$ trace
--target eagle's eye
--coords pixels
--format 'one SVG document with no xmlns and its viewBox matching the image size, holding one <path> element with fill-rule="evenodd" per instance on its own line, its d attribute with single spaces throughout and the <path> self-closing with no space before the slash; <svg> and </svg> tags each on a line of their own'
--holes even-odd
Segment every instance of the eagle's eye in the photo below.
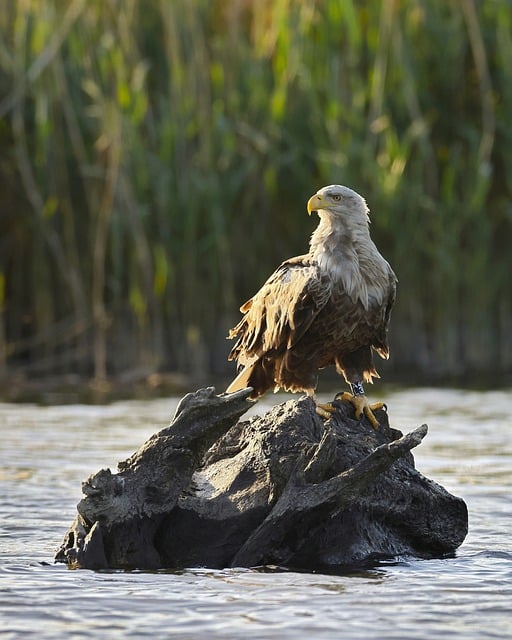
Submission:
<svg viewBox="0 0 512 640">
<path fill-rule="evenodd" d="M 340 201 L 341 199 L 341 195 L 337 194 L 333 194 L 335 195 L 332 195 L 332 199 L 335 201 Z"/>
</svg>

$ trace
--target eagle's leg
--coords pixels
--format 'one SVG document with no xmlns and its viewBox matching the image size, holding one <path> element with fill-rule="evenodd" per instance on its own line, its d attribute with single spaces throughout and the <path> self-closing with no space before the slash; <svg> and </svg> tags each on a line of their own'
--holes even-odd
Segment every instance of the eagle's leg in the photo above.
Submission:
<svg viewBox="0 0 512 640">
<path fill-rule="evenodd" d="M 336 395 L 335 399 L 349 402 L 354 406 L 356 419 L 360 419 L 364 414 L 375 429 L 378 428 L 379 424 L 373 413 L 373 411 L 387 407 L 384 403 L 380 402 L 376 403 L 370 405 L 367 398 L 364 393 L 364 389 L 361 382 L 349 383 L 351 384 L 352 394 L 345 392 Z"/>
<path fill-rule="evenodd" d="M 325 420 L 328 420 L 336 410 L 332 403 L 317 403 L 315 395 L 315 389 L 307 389 L 306 391 L 307 395 L 313 399 L 315 403 L 316 407 L 316 412 L 319 416 Z"/>
</svg>

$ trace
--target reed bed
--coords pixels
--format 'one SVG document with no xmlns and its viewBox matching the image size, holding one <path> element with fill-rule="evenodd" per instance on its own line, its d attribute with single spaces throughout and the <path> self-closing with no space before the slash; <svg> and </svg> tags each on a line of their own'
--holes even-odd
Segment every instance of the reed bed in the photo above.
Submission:
<svg viewBox="0 0 512 640">
<path fill-rule="evenodd" d="M 372 211 L 372 235 L 399 275 L 399 298 L 392 321 L 392 359 L 387 371 L 447 376 L 506 375 L 512 368 L 512 203 L 512 16 L 509 1 L 442 0 L 78 0 L 4 0 L 0 17 L 0 176 L 2 191 L 0 226 L 0 377 L 18 372 L 30 377 L 75 373 L 101 382 L 129 371 L 173 370 L 193 374 L 226 374 L 227 331 L 238 318 L 237 306 L 252 294 L 280 261 L 304 250 L 314 225 L 304 212 L 306 199 L 325 183 L 344 183 L 365 195 Z"/>
</svg>

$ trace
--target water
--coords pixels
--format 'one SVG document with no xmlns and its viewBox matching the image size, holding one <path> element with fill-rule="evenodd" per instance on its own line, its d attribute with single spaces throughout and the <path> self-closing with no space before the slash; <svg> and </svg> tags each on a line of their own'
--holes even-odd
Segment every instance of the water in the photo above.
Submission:
<svg viewBox="0 0 512 640">
<path fill-rule="evenodd" d="M 151 434 L 166 425 L 175 408 L 176 400 L 118 403 L 105 407 L 78 406 L 45 407 L 0 404 L 0 637 L 5 638 L 206 638 L 229 638 L 421 639 L 456 638 L 474 640 L 485 638 L 512 638 L 512 502 L 511 498 L 512 436 L 509 417 L 511 394 L 505 391 L 481 392 L 419 389 L 386 394 L 391 424 L 406 432 L 427 421 L 430 433 L 414 453 L 418 469 L 466 501 L 470 516 L 469 535 L 453 559 L 420 561 L 404 558 L 348 575 L 324 575 L 272 570 L 191 570 L 176 572 L 112 572 L 70 571 L 63 565 L 53 565 L 53 556 L 75 514 L 81 483 L 89 474 L 107 465 L 114 471 L 117 463 L 138 448 Z M 284 399 L 269 396 L 267 403 Z M 261 402 L 256 412 L 266 410 Z M 382 390 L 375 386 L 372 397 Z"/>
</svg>

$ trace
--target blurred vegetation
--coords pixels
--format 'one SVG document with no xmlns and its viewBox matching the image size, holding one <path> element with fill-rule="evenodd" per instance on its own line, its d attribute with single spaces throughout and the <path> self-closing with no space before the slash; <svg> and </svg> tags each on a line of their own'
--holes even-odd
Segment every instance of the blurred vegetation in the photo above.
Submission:
<svg viewBox="0 0 512 640">
<path fill-rule="evenodd" d="M 484 374 L 498 376 L 512 372 L 512 15 L 509 1 L 437 0 L 3 0 L 0 21 L 0 379 L 74 374 L 101 382 L 131 372 L 179 371 L 185 374 L 228 374 L 226 332 L 238 319 L 238 307 L 285 257 L 304 252 L 316 221 L 306 217 L 306 199 L 324 184 L 343 183 L 366 196 L 372 212 L 372 236 L 399 276 L 399 298 L 392 321 L 392 359 L 384 371 L 465 376 Z"/>
</svg>

